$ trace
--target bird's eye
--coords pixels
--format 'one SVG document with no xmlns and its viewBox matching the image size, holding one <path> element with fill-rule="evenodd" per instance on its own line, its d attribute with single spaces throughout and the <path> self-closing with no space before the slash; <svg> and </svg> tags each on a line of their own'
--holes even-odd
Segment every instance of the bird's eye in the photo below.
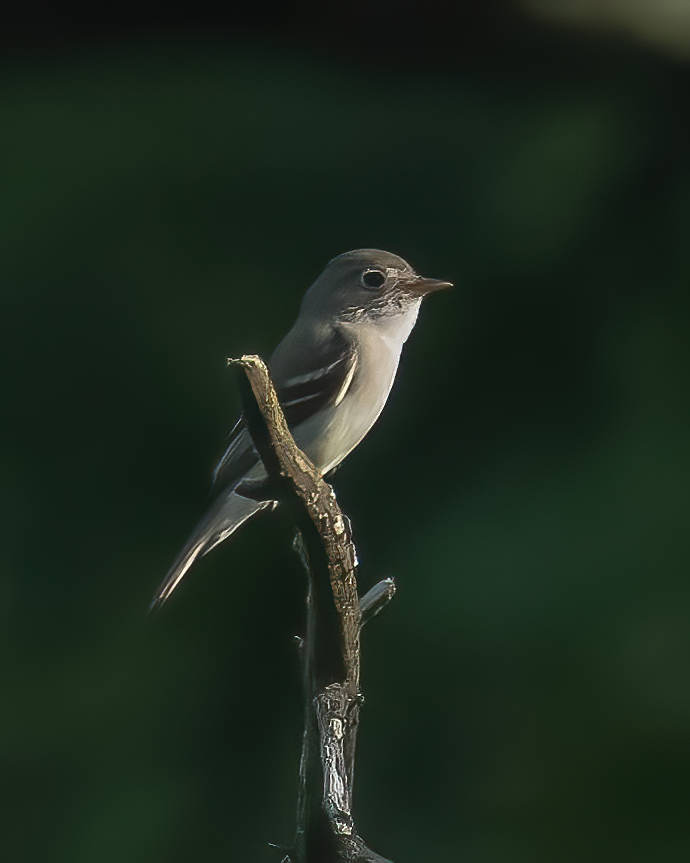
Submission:
<svg viewBox="0 0 690 863">
<path fill-rule="evenodd" d="M 362 275 L 361 280 L 363 286 L 368 289 L 373 290 L 380 288 L 384 283 L 386 278 L 384 273 L 379 270 L 374 269 L 365 271 Z"/>
</svg>

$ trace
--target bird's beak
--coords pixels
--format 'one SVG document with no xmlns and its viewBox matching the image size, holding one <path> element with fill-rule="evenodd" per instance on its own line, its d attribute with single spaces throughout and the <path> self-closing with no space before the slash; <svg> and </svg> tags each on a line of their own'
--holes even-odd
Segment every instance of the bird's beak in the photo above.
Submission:
<svg viewBox="0 0 690 863">
<path fill-rule="evenodd" d="M 449 281 L 434 279 L 416 275 L 402 281 L 402 286 L 412 294 L 416 296 L 422 297 L 428 294 L 453 287 L 453 283 Z"/>
</svg>

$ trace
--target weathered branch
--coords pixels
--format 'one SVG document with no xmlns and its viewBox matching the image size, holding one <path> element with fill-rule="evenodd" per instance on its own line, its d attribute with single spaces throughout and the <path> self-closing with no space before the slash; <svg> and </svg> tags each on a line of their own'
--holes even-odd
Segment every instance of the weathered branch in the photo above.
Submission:
<svg viewBox="0 0 690 863">
<path fill-rule="evenodd" d="M 352 795 L 357 728 L 362 697 L 360 691 L 360 632 L 362 625 L 380 611 L 394 595 L 396 585 L 388 578 L 373 587 L 360 601 L 356 581 L 357 560 L 349 521 L 339 508 L 333 491 L 307 456 L 297 446 L 289 430 L 265 364 L 258 356 L 248 355 L 227 362 L 243 368 L 254 398 L 244 392 L 245 419 L 278 495 L 298 500 L 302 504 L 298 518 L 301 533 L 297 545 L 308 578 L 306 633 L 300 644 L 305 696 L 305 723 L 300 764 L 295 848 L 284 858 L 285 863 L 389 863 L 382 857 L 371 851 L 357 834 L 352 814 Z"/>
</svg>

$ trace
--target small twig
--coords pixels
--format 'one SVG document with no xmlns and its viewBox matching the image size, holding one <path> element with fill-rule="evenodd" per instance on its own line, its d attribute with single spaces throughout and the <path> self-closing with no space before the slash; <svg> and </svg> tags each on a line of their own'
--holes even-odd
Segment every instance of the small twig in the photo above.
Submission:
<svg viewBox="0 0 690 863">
<path fill-rule="evenodd" d="M 374 585 L 360 600 L 361 628 L 370 620 L 381 612 L 394 596 L 397 588 L 393 578 L 386 578 Z"/>
</svg>

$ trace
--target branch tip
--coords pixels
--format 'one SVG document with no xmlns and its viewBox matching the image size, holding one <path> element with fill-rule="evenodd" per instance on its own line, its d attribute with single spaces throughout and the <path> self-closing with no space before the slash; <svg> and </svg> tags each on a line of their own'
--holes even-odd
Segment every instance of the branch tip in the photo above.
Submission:
<svg viewBox="0 0 690 863">
<path fill-rule="evenodd" d="M 263 360 L 258 355 L 252 354 L 245 354 L 238 358 L 232 357 L 226 357 L 226 367 L 235 366 L 246 369 L 264 366 Z"/>
<path fill-rule="evenodd" d="M 370 620 L 382 611 L 385 606 L 391 601 L 395 594 L 397 589 L 394 579 L 389 577 L 380 581 L 376 584 L 368 591 L 364 595 L 360 600 L 361 626 L 363 626 Z"/>
</svg>

